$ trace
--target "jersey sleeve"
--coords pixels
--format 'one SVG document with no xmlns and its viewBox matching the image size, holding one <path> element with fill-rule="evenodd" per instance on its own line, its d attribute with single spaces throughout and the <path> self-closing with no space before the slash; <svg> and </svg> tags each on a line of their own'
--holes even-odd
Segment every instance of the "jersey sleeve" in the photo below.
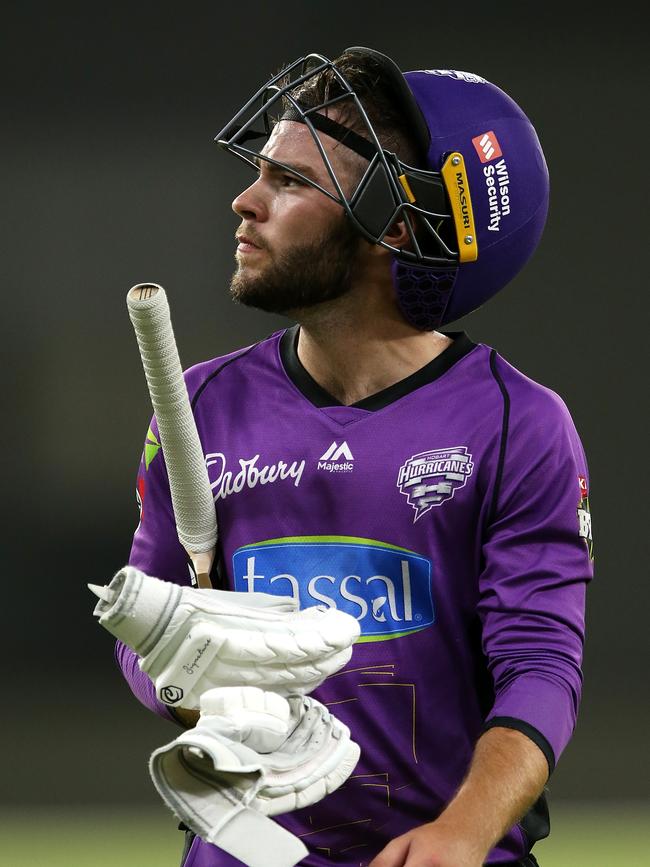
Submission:
<svg viewBox="0 0 650 867">
<path fill-rule="evenodd" d="M 133 538 L 128 563 L 150 575 L 179 584 L 191 584 L 187 554 L 178 540 L 167 473 L 155 419 L 153 418 L 145 439 L 143 452 L 137 474 L 136 495 L 140 511 L 140 519 Z M 136 653 L 118 640 L 115 649 L 115 658 L 131 690 L 141 703 L 154 712 L 167 719 L 176 720 L 168 707 L 157 699 L 153 682 L 139 667 Z"/>
<path fill-rule="evenodd" d="M 536 392 L 517 383 L 509 387 L 506 377 L 497 376 L 504 398 L 504 418 L 500 457 L 492 502 L 490 524 L 484 540 L 479 606 L 484 651 L 494 683 L 495 702 L 487 717 L 486 728 L 499 725 L 519 729 L 537 743 L 546 756 L 551 771 L 570 738 L 575 725 L 581 696 L 586 586 L 593 574 L 591 526 L 588 504 L 589 479 L 582 445 L 567 409 L 559 397 L 538 385 Z"/>
<path fill-rule="evenodd" d="M 187 555 L 178 538 L 167 472 L 156 423 L 154 417 L 147 432 L 145 443 L 137 475 L 136 494 L 140 511 L 140 519 L 134 534 L 129 557 L 129 563 L 150 575 L 181 584 L 190 584 L 190 575 Z"/>
</svg>

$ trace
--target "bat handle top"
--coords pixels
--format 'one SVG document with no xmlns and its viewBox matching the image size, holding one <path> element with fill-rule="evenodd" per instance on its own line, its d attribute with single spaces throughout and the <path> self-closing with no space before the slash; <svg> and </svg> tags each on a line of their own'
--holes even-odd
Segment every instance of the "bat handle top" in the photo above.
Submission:
<svg viewBox="0 0 650 867">
<path fill-rule="evenodd" d="M 163 289 L 160 285 L 153 283 L 148 282 L 144 283 L 139 283 L 133 286 L 129 291 L 127 295 L 127 300 L 131 302 L 138 302 L 150 300 L 160 293 L 165 294 Z"/>
<path fill-rule="evenodd" d="M 214 547 L 208 551 L 204 552 L 197 552 L 188 550 L 188 554 L 192 563 L 197 580 L 197 584 L 199 588 L 211 588 L 210 573 L 214 561 L 215 553 Z"/>
</svg>

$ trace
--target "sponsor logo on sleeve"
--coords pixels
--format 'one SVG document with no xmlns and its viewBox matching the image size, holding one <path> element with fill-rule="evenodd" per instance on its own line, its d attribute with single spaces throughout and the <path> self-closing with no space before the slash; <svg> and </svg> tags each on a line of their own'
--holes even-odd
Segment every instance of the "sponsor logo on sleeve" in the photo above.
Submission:
<svg viewBox="0 0 650 867">
<path fill-rule="evenodd" d="M 144 451 L 144 458 L 145 470 L 148 471 L 150 465 L 158 453 L 161 447 L 162 446 L 150 427 L 149 428 L 146 437 Z"/>
<path fill-rule="evenodd" d="M 291 596 L 302 608 L 323 605 L 347 612 L 359 621 L 361 629 L 360 641 L 367 642 L 394 639 L 425 629 L 434 623 L 434 605 L 431 593 L 431 561 L 415 552 L 375 540 L 341 536 L 331 537 L 317 536 L 283 538 L 266 541 L 240 548 L 233 554 L 233 570 L 235 590 L 246 592 L 263 592 L 281 596 Z"/>
<path fill-rule="evenodd" d="M 136 532 L 140 527 L 144 518 L 144 511 L 145 489 L 146 489 L 144 477 L 138 475 L 136 487 L 136 500 L 139 512 L 139 521 Z"/>
<path fill-rule="evenodd" d="M 590 559 L 594 558 L 591 514 L 590 513 L 588 484 L 586 477 L 582 475 L 578 475 L 578 480 L 580 495 L 577 511 L 579 530 L 579 536 L 584 539 L 588 550 Z"/>
<path fill-rule="evenodd" d="M 427 512 L 452 498 L 458 489 L 464 487 L 473 470 L 474 464 L 466 446 L 428 451 L 413 455 L 399 469 L 397 484 L 399 491 L 406 497 L 409 504 L 415 511 L 414 523 Z"/>
</svg>

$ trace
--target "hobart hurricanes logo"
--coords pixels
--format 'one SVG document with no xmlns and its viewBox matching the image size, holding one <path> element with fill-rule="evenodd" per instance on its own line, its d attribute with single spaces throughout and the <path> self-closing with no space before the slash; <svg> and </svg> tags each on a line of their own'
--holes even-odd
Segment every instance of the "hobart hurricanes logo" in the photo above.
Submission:
<svg viewBox="0 0 650 867">
<path fill-rule="evenodd" d="M 456 490 L 463 487 L 472 473 L 474 464 L 465 446 L 427 451 L 417 454 L 408 459 L 400 468 L 397 481 L 397 487 L 415 511 L 414 523 L 428 511 L 453 497 Z"/>
<path fill-rule="evenodd" d="M 235 591 L 262 592 L 282 596 L 290 596 L 303 608 L 321 604 L 344 611 L 358 619 L 361 629 L 360 642 L 394 639 L 429 627 L 434 621 L 434 606 L 431 594 L 431 561 L 411 551 L 379 541 L 345 536 L 317 536 L 273 539 L 239 548 L 232 557 Z"/>
</svg>

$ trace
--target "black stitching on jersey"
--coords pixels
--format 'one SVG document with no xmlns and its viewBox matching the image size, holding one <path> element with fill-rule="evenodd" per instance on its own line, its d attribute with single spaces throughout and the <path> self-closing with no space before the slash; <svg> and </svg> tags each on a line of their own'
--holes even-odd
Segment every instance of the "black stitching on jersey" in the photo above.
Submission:
<svg viewBox="0 0 650 867">
<path fill-rule="evenodd" d="M 510 397 L 505 385 L 496 367 L 496 361 L 497 355 L 496 350 L 492 349 L 490 355 L 490 368 L 500 390 L 503 398 L 503 410 L 501 439 L 493 495 L 488 515 L 488 526 L 492 521 L 496 514 L 503 472 L 508 435 L 510 408 Z"/>
<path fill-rule="evenodd" d="M 197 390 L 191 402 L 191 407 L 194 412 L 198 399 L 208 384 L 224 369 L 233 362 L 245 356 L 258 346 L 263 341 L 259 341 L 241 352 L 237 355 L 224 362 L 223 364 L 210 374 Z"/>
</svg>

